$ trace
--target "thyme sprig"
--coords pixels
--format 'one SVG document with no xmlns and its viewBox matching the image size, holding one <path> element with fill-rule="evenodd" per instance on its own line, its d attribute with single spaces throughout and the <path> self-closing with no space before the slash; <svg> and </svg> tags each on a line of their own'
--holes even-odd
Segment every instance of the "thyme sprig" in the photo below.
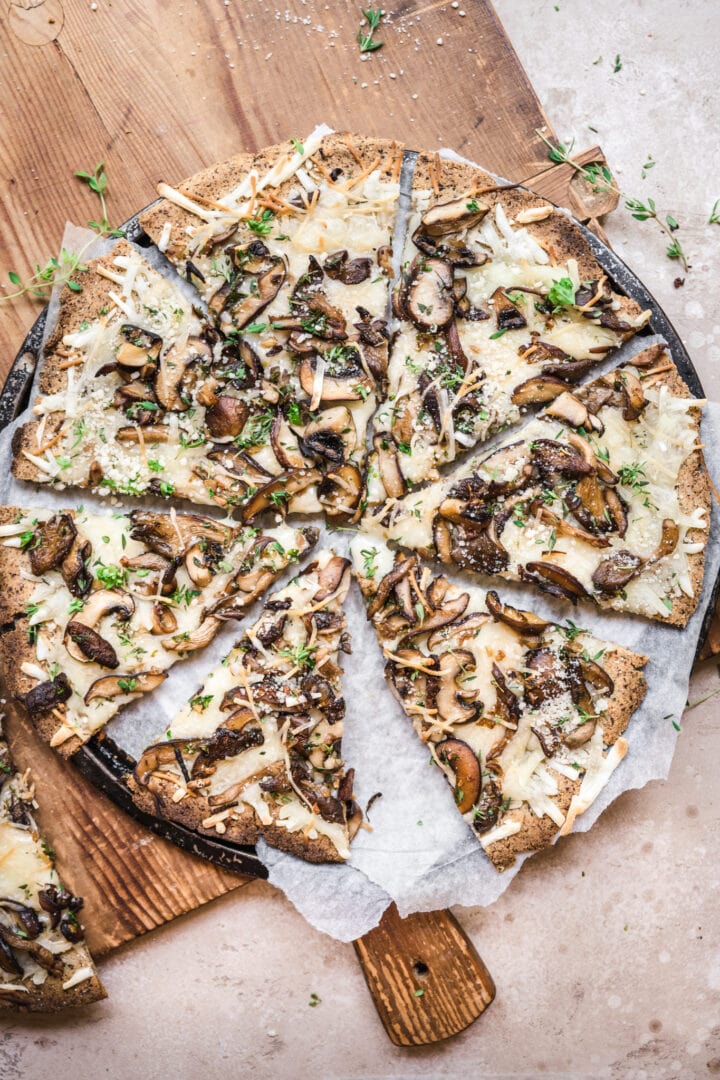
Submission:
<svg viewBox="0 0 720 1080">
<path fill-rule="evenodd" d="M 384 10 L 380 8 L 376 9 L 370 8 L 366 10 L 361 8 L 361 11 L 368 25 L 368 31 L 362 25 L 358 31 L 357 38 L 361 53 L 371 52 L 381 48 L 383 43 L 374 40 L 374 34 L 379 25 L 384 14 Z"/>
<path fill-rule="evenodd" d="M 81 261 L 88 244 L 77 255 L 62 247 L 59 257 L 51 257 L 43 267 L 36 263 L 35 273 L 24 283 L 19 274 L 14 271 L 8 273 L 9 281 L 17 287 L 15 291 L 0 297 L 0 305 L 7 303 L 23 295 L 27 295 L 44 300 L 48 299 L 55 285 L 66 286 L 73 292 L 82 292 L 82 285 L 73 279 L 76 274 L 88 272 L 89 267 Z"/>
<path fill-rule="evenodd" d="M 74 175 L 89 187 L 98 197 L 100 202 L 102 215 L 102 221 L 88 221 L 87 226 L 102 235 L 115 238 L 124 236 L 122 230 L 111 227 L 107 216 L 106 195 L 108 183 L 107 176 L 104 170 L 104 164 L 101 160 L 92 172 L 85 170 L 77 170 Z"/>
<path fill-rule="evenodd" d="M 554 144 L 536 128 L 536 133 L 548 148 L 548 158 L 555 163 L 564 163 L 570 165 L 578 175 L 592 186 L 595 192 L 613 192 L 623 199 L 626 207 L 633 218 L 640 221 L 655 220 L 670 242 L 666 249 L 667 258 L 680 260 L 685 272 L 690 271 L 687 257 L 678 238 L 674 234 L 679 228 L 679 222 L 670 214 L 663 215 L 659 212 L 653 199 L 649 197 L 646 202 L 629 196 L 614 184 L 610 171 L 606 165 L 594 164 L 583 166 L 572 158 L 574 139 L 567 145 L 560 143 Z"/>
</svg>

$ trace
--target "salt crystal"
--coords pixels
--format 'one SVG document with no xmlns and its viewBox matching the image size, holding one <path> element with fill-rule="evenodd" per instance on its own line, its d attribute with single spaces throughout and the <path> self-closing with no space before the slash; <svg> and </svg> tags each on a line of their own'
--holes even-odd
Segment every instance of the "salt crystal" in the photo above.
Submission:
<svg viewBox="0 0 720 1080">
<path fill-rule="evenodd" d="M 443 38 L 441 37 L 440 36 L 437 40 L 436 44 L 440 46 L 444 45 L 443 44 Z"/>
</svg>

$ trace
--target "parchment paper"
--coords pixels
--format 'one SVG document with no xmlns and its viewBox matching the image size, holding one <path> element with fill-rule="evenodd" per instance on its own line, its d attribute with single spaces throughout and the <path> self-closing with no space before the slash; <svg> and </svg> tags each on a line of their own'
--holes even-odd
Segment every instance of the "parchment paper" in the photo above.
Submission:
<svg viewBox="0 0 720 1080">
<path fill-rule="evenodd" d="M 347 609 L 354 654 L 345 660 L 344 692 L 347 704 L 343 757 L 356 771 L 356 794 L 361 807 L 379 792 L 368 815 L 372 831 L 359 831 L 347 866 L 312 866 L 260 843 L 257 850 L 268 869 L 271 882 L 282 890 L 313 926 L 341 941 L 352 941 L 376 925 L 392 899 L 402 914 L 454 905 L 487 905 L 508 887 L 524 860 L 503 874 L 496 873 L 471 831 L 456 812 L 452 792 L 384 682 L 382 655 L 366 617 L 358 588 L 353 585 Z M 620 793 L 667 777 L 678 735 L 671 720 L 679 721 L 687 699 L 688 682 L 700 628 L 720 566 L 720 533 L 717 507 L 713 504 L 703 592 L 699 608 L 684 631 L 618 615 L 597 613 L 589 604 L 574 610 L 568 604 L 549 600 L 531 590 L 508 583 L 501 586 L 503 597 L 561 621 L 569 617 L 594 634 L 649 655 L 647 696 L 628 727 L 629 753 L 593 806 L 577 820 L 576 831 L 587 831 Z M 213 644 L 191 660 L 179 662 L 159 690 L 122 712 L 108 727 L 108 733 L 133 756 L 168 728 L 175 715 L 258 612 L 259 602 L 242 624 L 227 623 Z M 111 513 L 138 507 L 143 501 L 93 496 L 83 491 L 58 492 L 48 487 L 16 483 L 10 475 L 12 434 L 25 415 L 0 434 L 0 502 L 10 505 L 64 507 L 83 504 L 89 511 Z M 720 488 L 720 405 L 710 404 L 704 412 L 702 435 L 707 463 L 714 483 Z M 320 542 L 346 553 L 350 535 L 346 531 L 323 532 Z M 611 358 L 613 366 L 658 339 L 646 338 L 629 343 Z M 64 239 L 64 247 L 78 251 L 88 240 L 87 230 L 70 229 Z M 143 250 L 162 271 L 170 273 L 162 257 Z M 457 573 L 448 575 L 467 586 L 474 580 Z M 56 304 L 52 304 L 47 327 L 53 326 Z"/>
</svg>

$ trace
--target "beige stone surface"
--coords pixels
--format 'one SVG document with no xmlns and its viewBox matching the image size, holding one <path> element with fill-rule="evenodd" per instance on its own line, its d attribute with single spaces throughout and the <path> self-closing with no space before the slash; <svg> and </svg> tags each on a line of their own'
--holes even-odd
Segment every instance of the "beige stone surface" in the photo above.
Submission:
<svg viewBox="0 0 720 1080">
<path fill-rule="evenodd" d="M 719 696 L 688 712 L 669 780 L 621 797 L 592 831 L 532 860 L 505 895 L 492 908 L 457 911 L 497 981 L 498 998 L 481 1021 L 446 1046 L 407 1052 L 390 1046 L 375 1013 L 352 949 L 312 931 L 284 898 L 259 882 L 124 950 L 101 966 L 109 1001 L 83 1013 L 52 1020 L 4 1020 L 0 1041 L 0 1078 L 89 1078 L 291 1078 L 462 1077 L 689 1078 L 720 1075 L 720 781 Z M 679 270 L 664 257 L 664 241 L 653 224 L 634 221 L 619 210 L 607 228 L 614 244 L 665 306 L 687 343 L 711 394 L 720 397 L 719 227 L 706 225 L 710 208 L 720 193 L 718 58 L 720 43 L 718 0 L 609 0 L 603 5 L 584 0 L 497 0 L 497 8 L 561 138 L 576 137 L 578 148 L 600 141 L 622 185 L 632 194 L 651 198 L 678 218 L 693 268 L 682 289 L 672 287 Z M 719 679 L 713 662 L 693 678 L 691 701 L 713 692 Z M 472 41 L 472 0 L 446 12 L 453 21 L 464 5 L 469 46 Z M 656 163 L 643 181 L 640 169 L 650 154 Z M 612 71 L 618 53 L 623 70 Z"/>
</svg>

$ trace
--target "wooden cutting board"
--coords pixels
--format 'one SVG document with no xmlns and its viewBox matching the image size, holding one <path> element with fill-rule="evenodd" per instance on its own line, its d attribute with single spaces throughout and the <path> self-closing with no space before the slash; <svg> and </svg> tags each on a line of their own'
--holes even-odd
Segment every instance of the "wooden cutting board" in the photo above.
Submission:
<svg viewBox="0 0 720 1080">
<path fill-rule="evenodd" d="M 276 4 L 171 3 L 146 0 L 141 6 L 122 0 L 93 9 L 83 0 L 14 0 L 0 15 L 5 41 L 0 87 L 5 116 L 0 135 L 0 227 L 4 236 L 2 276 L 12 268 L 24 277 L 57 250 L 67 218 L 79 223 L 98 216 L 97 201 L 72 175 L 104 160 L 109 180 L 108 210 L 112 223 L 123 221 L 154 198 L 158 180 L 175 182 L 215 160 L 306 133 L 317 123 L 402 140 L 414 148 L 452 147 L 510 180 L 523 181 L 584 219 L 593 218 L 587 192 L 568 166 L 551 166 L 536 127 L 554 135 L 521 65 L 488 0 L 463 0 L 465 17 L 450 5 L 409 0 L 388 6 L 396 11 L 376 32 L 384 47 L 362 61 L 356 41 L 360 12 L 347 0 L 306 0 L 293 16 L 276 16 Z M 39 744 L 25 722 L 10 707 L 7 733 L 20 766 L 32 765 L 42 807 L 42 825 L 74 890 L 86 897 L 89 946 L 98 956 L 248 881 L 184 853 L 128 818 L 48 748 Z M 39 308 L 25 300 L 0 310 L 0 381 L 4 376 Z M 593 147 L 583 160 L 602 160 L 601 151 Z"/>
</svg>

